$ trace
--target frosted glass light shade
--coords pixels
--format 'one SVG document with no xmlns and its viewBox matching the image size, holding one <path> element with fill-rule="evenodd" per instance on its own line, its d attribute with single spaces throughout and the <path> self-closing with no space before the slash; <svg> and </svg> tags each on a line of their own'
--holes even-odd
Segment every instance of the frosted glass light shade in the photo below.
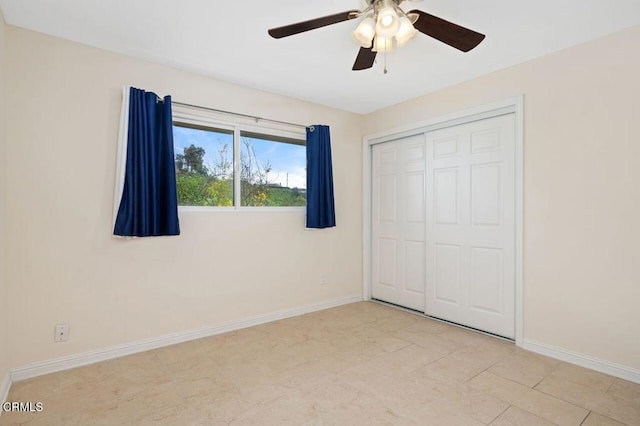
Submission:
<svg viewBox="0 0 640 426">
<path fill-rule="evenodd" d="M 383 6 L 378 12 L 376 25 L 375 30 L 376 34 L 381 37 L 388 38 L 393 37 L 398 31 L 400 27 L 400 21 L 394 7 L 393 8 L 393 3 L 388 2 L 387 5 Z"/>
<path fill-rule="evenodd" d="M 393 39 L 392 37 L 386 38 L 378 36 L 376 36 L 374 40 L 372 51 L 375 52 L 388 52 L 392 50 L 393 48 Z"/>
<path fill-rule="evenodd" d="M 408 42 L 415 36 L 418 31 L 414 28 L 410 20 L 405 16 L 404 16 L 399 19 L 400 24 L 398 32 L 395 35 L 395 36 L 398 47 L 404 46 Z"/>
<path fill-rule="evenodd" d="M 375 21 L 370 15 L 363 19 L 360 23 L 356 29 L 352 33 L 354 38 L 362 47 L 367 48 L 371 47 L 373 39 L 375 35 Z"/>
</svg>

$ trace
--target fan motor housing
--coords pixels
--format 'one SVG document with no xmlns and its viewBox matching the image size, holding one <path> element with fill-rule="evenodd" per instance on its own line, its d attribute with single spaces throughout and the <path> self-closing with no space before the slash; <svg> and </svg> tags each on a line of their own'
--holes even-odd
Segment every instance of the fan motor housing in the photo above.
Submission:
<svg viewBox="0 0 640 426">
<path fill-rule="evenodd" d="M 367 5 L 370 6 L 381 1 L 382 0 L 366 0 Z M 398 4 L 402 1 L 400 0 L 392 0 L 396 5 L 400 5 Z"/>
</svg>

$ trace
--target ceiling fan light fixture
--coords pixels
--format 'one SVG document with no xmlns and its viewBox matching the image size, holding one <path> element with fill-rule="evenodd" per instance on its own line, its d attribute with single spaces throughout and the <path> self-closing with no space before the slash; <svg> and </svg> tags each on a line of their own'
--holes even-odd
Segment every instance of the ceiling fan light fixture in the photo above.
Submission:
<svg viewBox="0 0 640 426">
<path fill-rule="evenodd" d="M 406 16 L 402 16 L 399 20 L 400 22 L 400 26 L 398 31 L 395 36 L 398 48 L 406 44 L 416 35 L 418 31 L 413 26 L 410 19 Z"/>
<path fill-rule="evenodd" d="M 389 37 L 387 38 L 377 35 L 374 40 L 373 45 L 372 52 L 390 52 L 393 48 L 393 37 Z"/>
<path fill-rule="evenodd" d="M 396 6 L 393 0 L 381 0 L 377 15 L 377 20 L 375 30 L 377 35 L 386 38 L 393 37 L 398 31 L 400 27 L 400 21 L 396 10 Z"/>
<path fill-rule="evenodd" d="M 367 48 L 371 47 L 375 34 L 375 27 L 376 23 L 371 14 L 362 20 L 356 29 L 352 33 L 354 38 L 362 47 Z"/>
<path fill-rule="evenodd" d="M 429 14 L 420 10 L 412 10 L 406 13 L 400 5 L 406 0 L 366 0 L 367 7 L 363 10 L 350 10 L 283 26 L 269 29 L 267 34 L 276 39 L 290 36 L 365 16 L 352 34 L 354 38 L 361 46 L 353 66 L 354 71 L 369 69 L 373 67 L 378 53 L 391 51 L 395 46 L 400 47 L 407 43 L 419 32 L 463 52 L 467 52 L 473 49 L 485 39 L 485 35 Z M 384 73 L 387 74 L 386 63 L 386 55 L 384 55 L 385 65 Z"/>
</svg>

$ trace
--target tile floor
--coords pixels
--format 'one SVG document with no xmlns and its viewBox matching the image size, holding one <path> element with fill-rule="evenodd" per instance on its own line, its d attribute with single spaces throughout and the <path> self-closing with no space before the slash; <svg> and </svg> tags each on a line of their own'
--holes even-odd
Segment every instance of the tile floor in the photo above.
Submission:
<svg viewBox="0 0 640 426">
<path fill-rule="evenodd" d="M 154 424 L 177 425 L 409 425 L 640 425 L 640 385 L 520 350 L 512 344 L 375 303 L 361 302 L 109 361 L 16 383 L 12 386 L 9 401 L 42 401 L 45 409 L 39 413 L 5 413 L 0 418 L 0 425 L 134 425 Z"/>
</svg>

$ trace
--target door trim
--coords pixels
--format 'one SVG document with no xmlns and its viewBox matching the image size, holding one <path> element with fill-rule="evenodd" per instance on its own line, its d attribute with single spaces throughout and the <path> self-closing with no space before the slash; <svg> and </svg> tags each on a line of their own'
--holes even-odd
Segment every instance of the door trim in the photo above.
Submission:
<svg viewBox="0 0 640 426">
<path fill-rule="evenodd" d="M 524 338 L 523 333 L 523 298 L 524 278 L 523 259 L 524 169 L 524 94 L 515 97 L 415 123 L 399 127 L 363 137 L 363 286 L 363 300 L 371 300 L 371 228 L 372 224 L 371 215 L 371 198 L 372 146 L 378 144 L 405 137 L 511 113 L 515 113 L 515 210 L 516 214 L 515 222 L 515 342 L 517 346 L 522 347 Z"/>
</svg>

